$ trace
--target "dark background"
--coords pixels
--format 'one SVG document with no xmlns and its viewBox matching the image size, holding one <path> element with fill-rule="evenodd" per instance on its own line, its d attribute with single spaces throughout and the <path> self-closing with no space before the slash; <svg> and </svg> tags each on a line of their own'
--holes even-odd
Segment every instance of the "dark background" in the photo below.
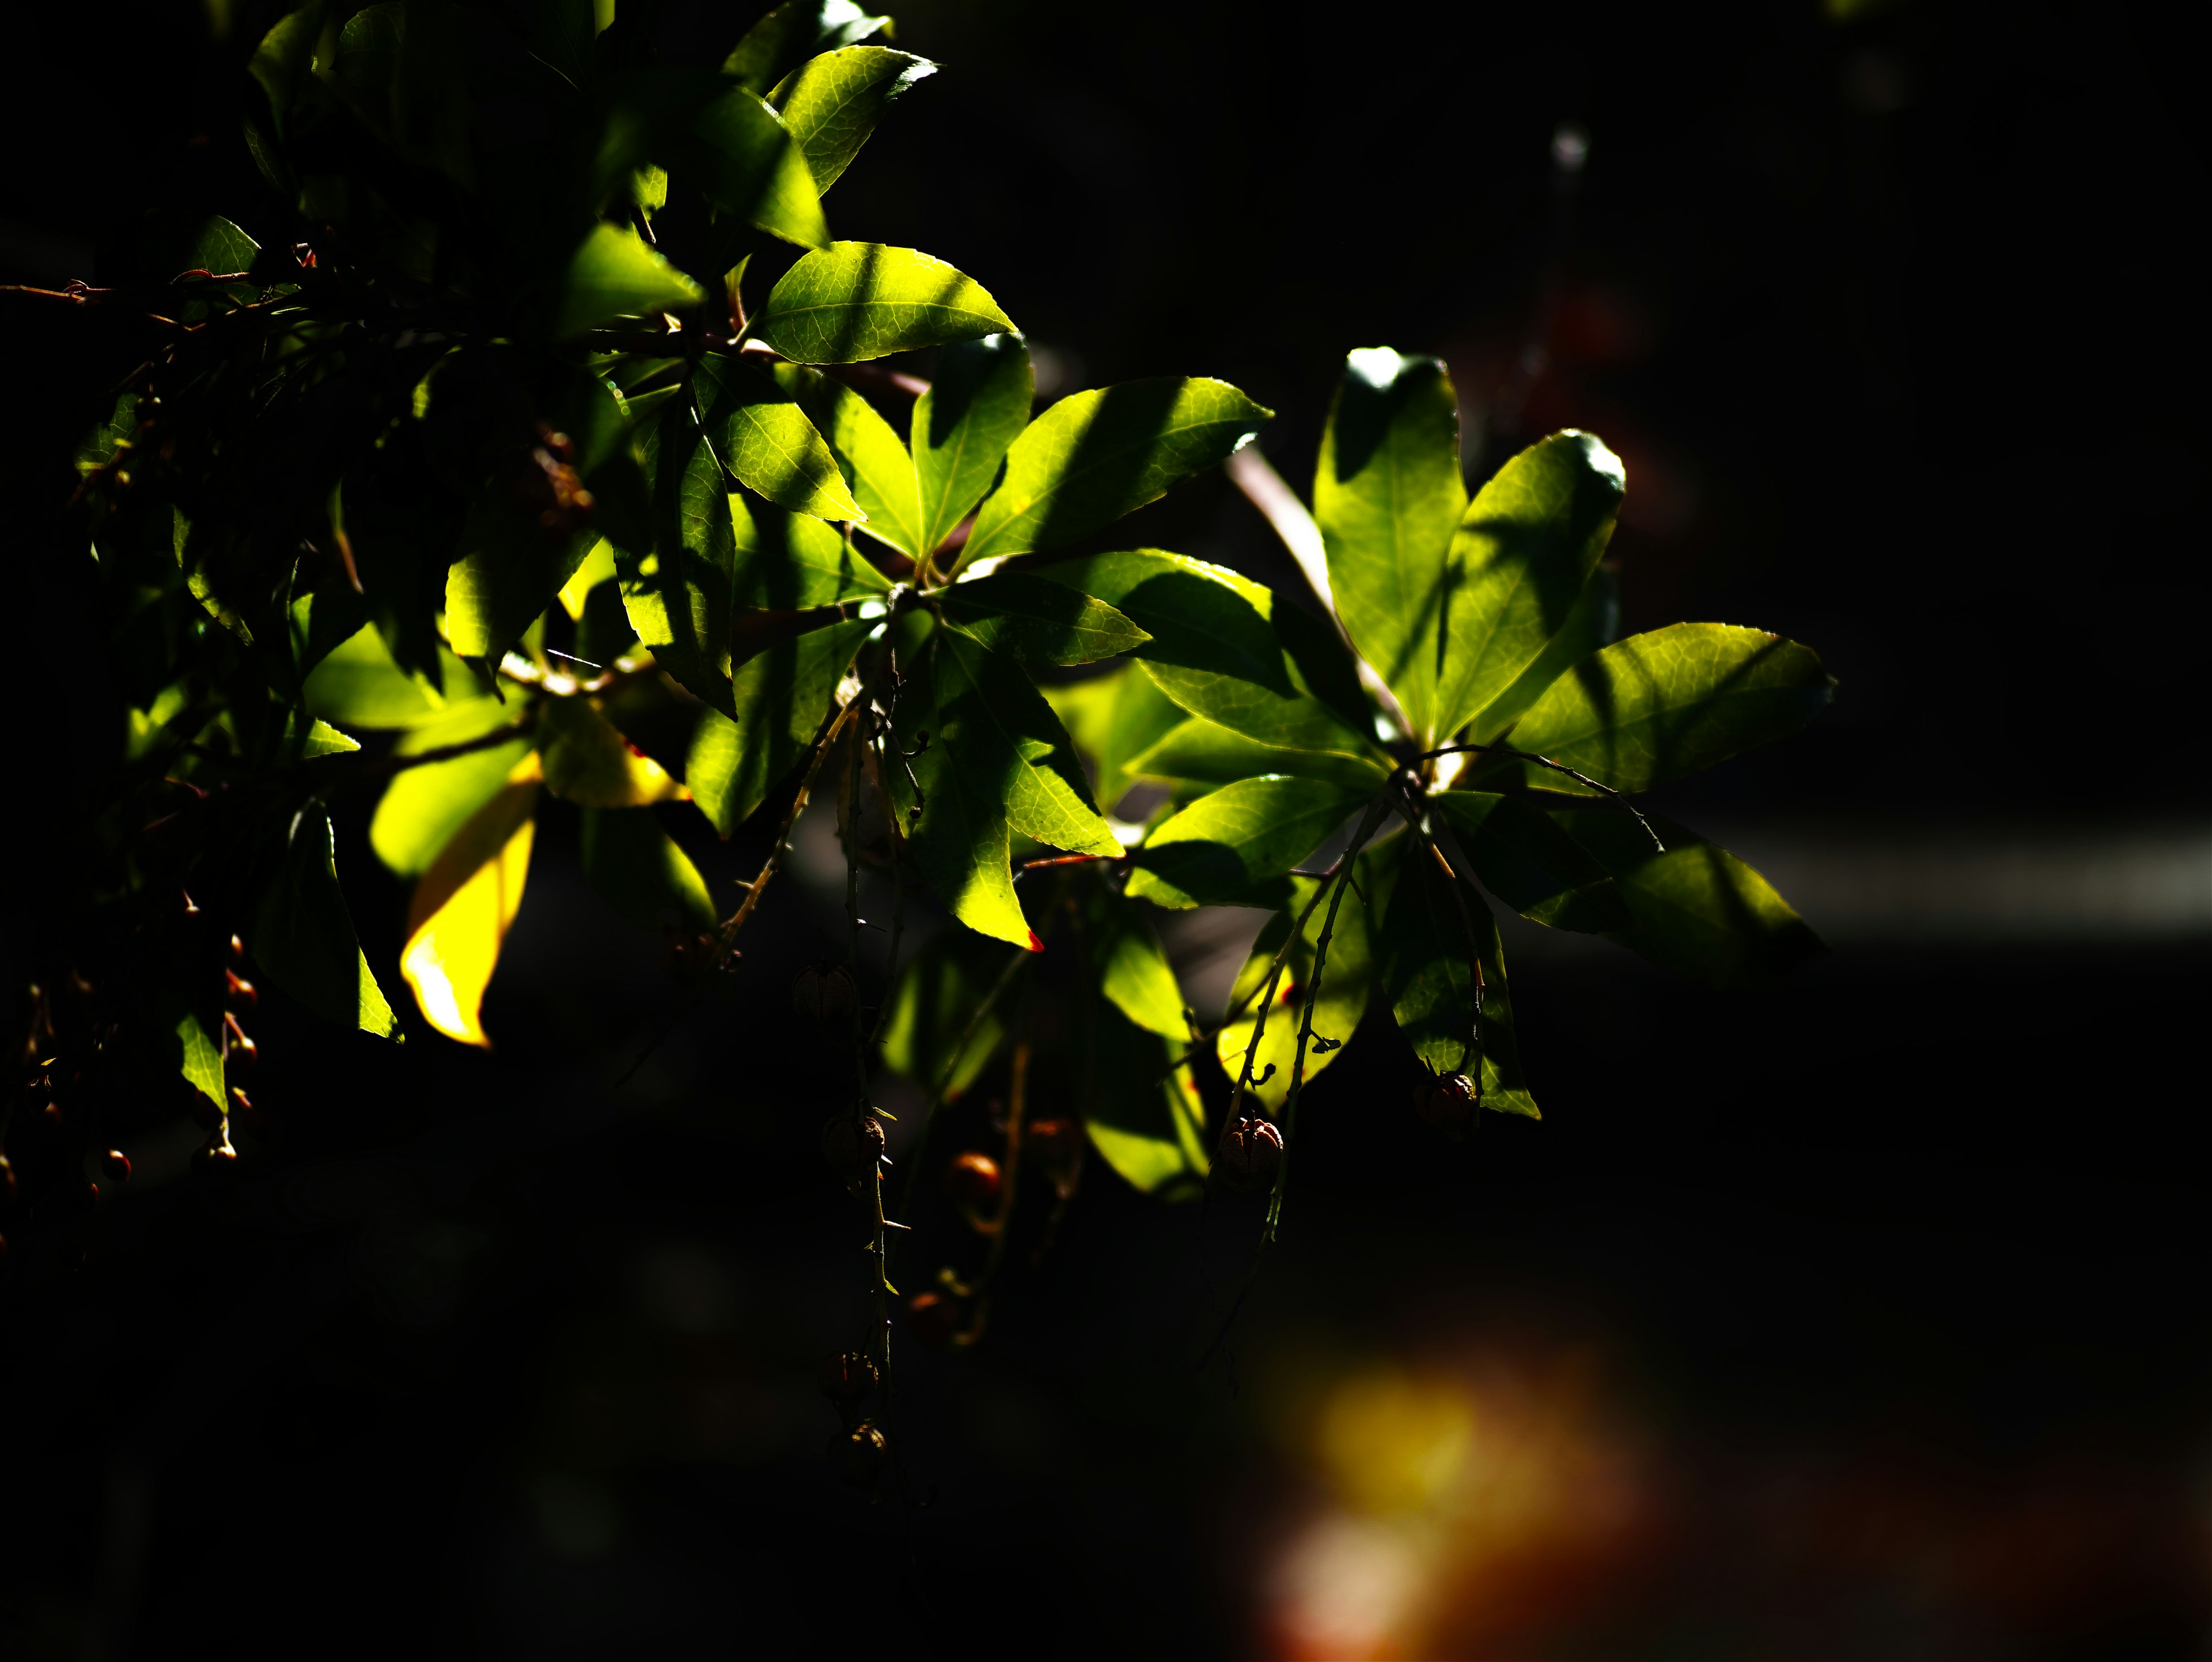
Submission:
<svg viewBox="0 0 2212 1662">
<path fill-rule="evenodd" d="M 498 1050 L 331 1042 L 272 996 L 256 1029 L 285 1141 L 234 1194 L 183 1180 L 184 1148 L 149 1151 L 86 1271 L 7 1294 L 0 1355 L 0 1653 L 10 1656 L 841 1654 L 860 1647 L 1089 1654 L 2200 1658 L 2212 1632 L 2212 1424 L 2201 1195 L 2205 926 L 2087 930 L 2045 916 L 1938 940 L 1811 910 L 1838 949 L 1775 992 L 1729 998 L 1517 931 L 1516 999 L 1543 1124 L 1493 1123 L 1461 1148 L 1431 1141 L 1403 1108 L 1410 1059 L 1370 1023 L 1311 1098 L 1284 1238 L 1228 1341 L 1195 1370 L 1249 1251 L 1249 1208 L 1156 1208 L 1097 1164 L 1050 1258 L 1016 1268 L 984 1348 L 954 1357 L 898 1346 L 913 1507 L 868 1507 L 826 1470 L 811 1372 L 862 1320 L 856 1226 L 811 1152 L 822 1068 L 783 1011 L 789 965 L 835 947 L 836 896 L 804 876 L 771 893 L 729 1001 L 690 1015 L 635 1081 L 606 1089 L 679 998 L 573 872 L 573 828 L 552 813 L 487 1016 Z M 1377 342 L 1447 356 L 1468 406 L 1474 474 L 1559 425 L 1594 428 L 1628 465 L 1619 556 L 1631 630 L 1686 617 L 1761 624 L 1818 646 L 1842 684 L 1835 710 L 1805 736 L 1668 796 L 1667 811 L 1786 851 L 1793 837 L 2098 843 L 2145 826 L 2202 830 L 2203 500 L 2203 103 L 2177 7 L 1802 3 L 1737 8 L 900 7 L 898 44 L 947 66 L 905 100 L 828 203 L 837 234 L 927 247 L 983 281 L 1075 387 L 1170 371 L 1220 374 L 1280 411 L 1261 446 L 1302 486 L 1342 352 Z M 231 76 L 265 19 L 242 4 L 226 39 L 184 5 L 15 15 L 1 70 L 0 261 L 9 281 L 83 277 L 143 206 L 187 200 L 281 235 L 236 142 Z M 120 709 L 70 633 L 81 605 L 48 511 L 117 349 L 84 320 L 9 301 L 6 399 L 19 684 L 9 973 L 77 780 L 112 749 Z M 1255 515 L 1217 478 L 1145 512 L 1131 535 L 1296 583 Z M 340 819 L 340 866 L 379 971 L 395 958 L 404 900 L 368 855 L 364 806 Z M 926 1180 L 906 1281 L 970 1250 Z M 746 15 L 696 7 L 671 15 L 668 46 L 722 52 Z M 1449 1444 L 1460 1475 L 1414 1503 L 1373 1484 Z M 670 818 L 718 883 L 757 864 L 764 831 L 718 846 Z M 1588 135 L 1578 174 L 1553 161 L 1562 123 Z"/>
</svg>

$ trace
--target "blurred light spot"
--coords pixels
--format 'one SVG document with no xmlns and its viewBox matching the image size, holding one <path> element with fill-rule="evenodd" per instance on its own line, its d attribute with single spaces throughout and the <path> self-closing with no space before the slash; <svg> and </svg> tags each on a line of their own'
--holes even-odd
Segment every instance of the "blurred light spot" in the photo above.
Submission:
<svg viewBox="0 0 2212 1662">
<path fill-rule="evenodd" d="M 1432 1503 L 1456 1476 L 1468 1456 L 1473 1429 L 1472 1409 L 1459 1391 L 1448 1384 L 1422 1381 L 1390 1371 L 1355 1375 L 1332 1391 L 1322 1410 L 1316 1440 L 1322 1464 L 1340 1495 L 1358 1509 L 1380 1513 L 1403 1512 Z"/>
<path fill-rule="evenodd" d="M 1322 1516 L 1297 1537 L 1277 1565 L 1271 1592 L 1276 1620 L 1291 1655 L 1346 1659 L 1378 1654 L 1402 1624 L 1424 1578 L 1423 1555 L 1402 1532 L 1377 1521 L 1337 1513 Z"/>
<path fill-rule="evenodd" d="M 1072 351 L 1030 344 L 1030 350 L 1034 377 L 1035 396 L 1042 403 L 1079 389 L 1085 369 L 1082 359 Z"/>
<path fill-rule="evenodd" d="M 598 1483 L 572 1474 L 551 1473 L 540 1477 L 532 1487 L 538 1527 L 548 1546 L 559 1556 L 579 1561 L 602 1556 L 614 1546 L 621 1533 L 621 1510 L 614 1496 Z"/>
<path fill-rule="evenodd" d="M 1563 174 L 1577 174 L 1586 164 L 1591 143 L 1587 130 L 1577 122 L 1561 123 L 1555 131 L 1551 145 L 1551 155 L 1554 167 Z"/>
</svg>

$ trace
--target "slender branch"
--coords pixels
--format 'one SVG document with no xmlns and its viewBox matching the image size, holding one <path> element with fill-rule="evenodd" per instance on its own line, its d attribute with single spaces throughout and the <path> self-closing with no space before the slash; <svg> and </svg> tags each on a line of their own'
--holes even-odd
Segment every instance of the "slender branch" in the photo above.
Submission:
<svg viewBox="0 0 2212 1662">
<path fill-rule="evenodd" d="M 1246 1049 L 1243 1063 L 1234 1086 L 1226 1119 L 1232 1124 L 1243 1117 L 1242 1104 L 1251 1078 L 1274 996 L 1274 989 L 1291 949 L 1324 894 L 1329 892 L 1329 882 L 1346 863 L 1341 856 L 1322 876 L 1323 880 L 1300 913 L 1271 963 L 1257 1005 L 1254 1032 Z"/>
<path fill-rule="evenodd" d="M 745 886 L 745 897 L 732 916 L 722 924 L 719 932 L 722 952 L 726 958 L 731 944 L 757 906 L 768 884 L 787 851 L 790 831 L 807 803 L 815 778 L 826 755 L 856 708 L 857 700 L 825 719 L 825 730 L 816 744 L 792 805 L 780 825 L 768 856 L 756 878 Z"/>
<path fill-rule="evenodd" d="M 1438 747 L 1412 758 L 1417 764 L 1449 754 L 1464 752 L 1496 754 L 1533 763 L 1570 777 L 1604 796 L 1611 804 L 1628 813 L 1650 837 L 1659 853 L 1667 853 L 1666 845 L 1649 822 L 1623 793 L 1573 769 L 1543 756 L 1498 744 L 1459 743 Z"/>
</svg>

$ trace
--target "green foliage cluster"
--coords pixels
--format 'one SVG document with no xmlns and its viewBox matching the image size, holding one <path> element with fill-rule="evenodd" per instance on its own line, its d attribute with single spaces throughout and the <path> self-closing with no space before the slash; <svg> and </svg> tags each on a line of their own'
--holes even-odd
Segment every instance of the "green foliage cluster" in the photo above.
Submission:
<svg viewBox="0 0 2212 1662">
<path fill-rule="evenodd" d="M 252 155 L 307 232 L 298 247 L 260 248 L 228 222 L 149 225 L 137 282 L 73 299 L 146 307 L 168 332 L 79 457 L 91 552 L 117 621 L 110 656 L 135 705 L 105 845 L 110 906 L 166 919 L 180 888 L 219 895 L 258 971 L 339 1023 L 396 1037 L 395 1002 L 360 949 L 334 868 L 327 797 L 370 784 L 377 857 L 416 884 L 400 969 L 425 1021 L 459 1041 L 483 1044 L 478 1007 L 526 881 L 541 792 L 581 806 L 586 874 L 688 969 L 726 964 L 811 791 L 834 777 L 848 855 L 930 895 L 957 922 L 906 959 L 869 1026 L 854 1011 L 860 1113 L 873 1050 L 941 1102 L 1018 1041 L 1006 994 L 1048 942 L 1075 964 L 1066 1068 L 1089 1144 L 1130 1183 L 1168 1196 L 1200 1190 L 1225 1130 L 1237 1177 L 1282 1190 L 1297 1099 L 1375 1003 L 1388 1009 L 1430 1075 L 1424 1111 L 1455 1134 L 1479 1107 L 1533 1117 L 1493 908 L 1611 940 L 1723 987 L 1758 983 L 1818 944 L 1771 887 L 1736 858 L 1627 800 L 1802 726 L 1831 696 L 1814 653 L 1760 630 L 1693 623 L 1616 640 L 1615 576 L 1602 558 L 1626 482 L 1595 436 L 1562 432 L 1515 457 L 1469 499 L 1451 385 L 1437 361 L 1370 348 L 1346 358 L 1305 511 L 1278 508 L 1316 581 L 1318 611 L 1215 564 L 1153 548 L 1085 553 L 1117 520 L 1246 447 L 1271 413 L 1219 380 L 1164 377 L 1073 393 L 1036 412 L 1031 361 L 1017 324 L 973 278 L 920 251 L 832 239 L 823 202 L 892 102 L 933 71 L 845 0 L 791 0 L 744 33 L 718 66 L 656 63 L 644 15 L 581 0 L 510 5 L 310 2 L 272 29 L 253 57 Z M 224 1067 L 244 1037 L 209 941 L 147 959 L 140 1035 L 210 1105 L 234 1105 Z M 1260 907 L 1272 915 L 1224 1011 L 1189 1010 L 1153 928 L 1158 909 Z M 774 855 L 728 917 L 649 806 L 689 798 L 725 837 L 762 813 L 783 816 Z M 709 229 L 689 272 L 663 256 L 654 225 L 689 198 Z M 1234 1082 L 1229 1116 L 1209 1129 L 1196 1068 L 1210 1055 Z M 779 243 L 800 251 L 763 294 L 748 261 Z M 927 384 L 873 361 L 932 349 Z M 398 734 L 373 759 L 352 734 Z"/>
</svg>

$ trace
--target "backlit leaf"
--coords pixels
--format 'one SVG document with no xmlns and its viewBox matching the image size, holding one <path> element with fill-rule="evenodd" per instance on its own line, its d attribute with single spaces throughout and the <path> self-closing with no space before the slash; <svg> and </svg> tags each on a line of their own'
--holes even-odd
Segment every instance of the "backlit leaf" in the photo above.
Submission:
<svg viewBox="0 0 2212 1662">
<path fill-rule="evenodd" d="M 828 227 L 802 144 L 756 92 L 734 87 L 692 117 L 684 143 L 672 158 L 680 178 L 689 179 L 719 210 L 801 247 L 820 249 L 830 242 Z"/>
<path fill-rule="evenodd" d="M 556 795 L 592 809 L 625 809 L 684 797 L 685 789 L 654 761 L 633 751 L 619 732 L 583 697 L 547 698 L 539 704 L 537 740 L 542 760 L 544 783 Z"/>
<path fill-rule="evenodd" d="M 730 710 L 730 584 L 736 537 L 721 470 L 687 405 L 666 404 L 641 435 L 653 492 L 653 548 L 646 551 L 616 548 L 617 571 L 626 614 L 641 642 L 676 683 L 714 709 Z"/>
<path fill-rule="evenodd" d="M 635 230 L 602 222 L 588 233 L 570 259 L 562 280 L 556 315 L 555 333 L 563 338 L 620 318 L 646 316 L 698 303 L 704 296 L 702 287 L 642 242 Z"/>
<path fill-rule="evenodd" d="M 643 928 L 658 929 L 669 922 L 696 932 L 712 931 L 718 921 L 708 888 L 694 864 L 650 812 L 586 807 L 581 817 L 581 863 L 586 878 L 628 919 Z"/>
<path fill-rule="evenodd" d="M 446 700 L 398 668 L 375 628 L 363 628 L 325 657 L 306 679 L 303 696 L 310 713 L 343 727 L 368 730 L 412 728 L 436 719 L 446 707 Z M 455 661 L 453 667 L 465 681 L 467 673 Z"/>
<path fill-rule="evenodd" d="M 773 611 L 801 611 L 844 601 L 866 600 L 888 592 L 891 582 L 856 549 L 842 526 L 733 494 L 730 504 L 738 541 L 732 598 L 741 606 Z"/>
<path fill-rule="evenodd" d="M 1154 928 L 1142 909 L 1121 903 L 1103 882 L 1090 883 L 1084 903 L 1085 947 L 1102 993 L 1133 1025 L 1176 1043 L 1179 1050 L 1187 1045 L 1192 1035 L 1182 992 Z"/>
<path fill-rule="evenodd" d="M 1547 689 L 1589 654 L 1619 637 L 1620 615 L 1618 573 L 1610 564 L 1601 563 L 1587 581 L 1583 594 L 1546 648 L 1520 676 L 1480 711 L 1468 731 L 1474 742 L 1488 743 L 1507 731 Z"/>
<path fill-rule="evenodd" d="M 371 848 L 390 869 L 404 877 L 424 873 L 458 830 L 500 789 L 511 770 L 532 749 L 530 738 L 519 734 L 510 741 L 444 761 L 412 767 L 395 775 L 379 802 L 370 826 Z M 451 705 L 437 716 L 405 734 L 394 749 L 403 758 L 471 740 L 514 724 L 516 709 L 486 697 Z"/>
<path fill-rule="evenodd" d="M 944 262 L 916 251 L 871 243 L 839 241 L 801 257 L 776 284 L 753 320 L 753 334 L 794 362 L 811 364 L 852 362 L 1013 329 L 1013 325 L 981 286 Z"/>
<path fill-rule="evenodd" d="M 1540 1117 L 1522 1080 L 1502 953 L 1493 917 L 1481 895 L 1465 881 L 1446 875 L 1419 839 L 1407 837 L 1379 934 L 1381 989 L 1391 1003 L 1394 1017 L 1418 1057 L 1435 1075 L 1466 1072 L 1475 1030 L 1475 964 L 1480 964 L 1481 1099 L 1484 1108 Z"/>
<path fill-rule="evenodd" d="M 1130 876 L 1127 893 L 1171 909 L 1235 902 L 1264 880 L 1285 874 L 1337 829 L 1359 803 L 1358 794 L 1327 782 L 1270 776 L 1238 781 L 1206 796 L 1158 826 L 1133 856 L 1139 868 Z"/>
<path fill-rule="evenodd" d="M 1266 745 L 1195 715 L 1179 723 L 1127 764 L 1133 775 L 1211 783 L 1225 783 L 1261 774 L 1279 774 L 1326 780 L 1356 788 L 1377 788 L 1389 776 L 1389 770 L 1374 758 L 1328 751 L 1309 751 Z"/>
<path fill-rule="evenodd" d="M 1207 1163 L 1203 1109 L 1187 1065 L 1167 1071 L 1171 1054 L 1188 1049 L 1188 1040 L 1169 1041 L 1133 1024 L 1114 1001 L 1095 998 L 1082 1005 L 1085 1066 L 1073 1081 L 1074 1098 L 1092 1145 L 1115 1172 L 1139 1191 L 1170 1202 L 1194 1200 L 1203 1195 Z"/>
<path fill-rule="evenodd" d="M 1007 453 L 1004 478 L 982 504 L 960 557 L 962 562 L 1059 546 L 1103 527 L 1164 494 L 1173 484 L 1223 460 L 1252 438 L 1273 413 L 1219 380 L 1162 377 L 1073 394 L 1056 402 L 1014 441 Z"/>
<path fill-rule="evenodd" d="M 726 838 L 757 809 L 773 787 L 800 760 L 829 714 L 836 688 L 860 642 L 878 625 L 863 619 L 805 633 L 747 660 L 736 672 L 732 688 L 733 718 L 709 711 L 695 729 L 684 771 L 686 786 L 720 835 Z"/>
<path fill-rule="evenodd" d="M 1489 793 L 1449 791 L 1432 794 L 1430 803 L 1456 836 L 1480 882 L 1496 898 L 1531 920 L 1560 928 L 1595 933 L 1626 928 L 1630 916 L 1606 870 L 1543 812 L 1524 801 Z"/>
<path fill-rule="evenodd" d="M 1151 636 L 1112 607 L 1066 586 L 1019 571 L 999 571 L 973 581 L 958 583 L 944 591 L 941 602 L 946 624 L 974 639 L 1030 665 L 1077 665 L 1131 651 Z"/>
<path fill-rule="evenodd" d="M 985 1013 L 983 1002 L 1008 964 L 1006 947 L 963 928 L 940 929 L 902 965 L 891 995 L 882 1050 L 884 1063 L 933 1096 L 940 1090 L 948 1102 L 962 1096 L 994 1058 L 1006 1038 L 1012 1007 L 1003 998 Z"/>
<path fill-rule="evenodd" d="M 518 766 L 509 782 L 464 825 L 417 885 L 410 908 L 401 968 L 424 1017 L 434 1029 L 463 1044 L 490 1048 L 480 1019 L 483 999 L 522 896 L 534 833 L 533 814 L 538 788 L 535 756 Z"/>
<path fill-rule="evenodd" d="M 1396 850 L 1371 849 L 1356 861 L 1357 888 L 1347 886 L 1341 899 L 1314 1005 L 1312 1032 L 1319 1038 L 1348 1042 L 1366 1012 L 1375 977 L 1373 923 L 1387 899 Z M 1279 978 L 1248 1090 L 1272 1111 L 1281 1109 L 1291 1088 L 1299 1026 L 1329 903 L 1324 898 L 1306 922 Z M 1222 1026 L 1214 1038 L 1217 1060 L 1232 1081 L 1240 1077 L 1256 1023 L 1255 1000 L 1293 922 L 1322 884 L 1319 878 L 1292 877 L 1288 904 L 1262 930 L 1231 991 L 1231 1009 L 1243 1008 L 1243 1016 Z M 1339 1050 L 1316 1050 L 1310 1044 L 1304 1067 L 1308 1081 L 1334 1061 Z"/>
<path fill-rule="evenodd" d="M 1448 554 L 1468 500 L 1460 466 L 1458 410 L 1449 378 L 1437 359 L 1404 357 L 1385 347 L 1350 353 L 1324 431 L 1314 489 L 1314 514 L 1326 545 L 1330 584 L 1338 613 L 1356 646 L 1395 696 L 1423 749 L 1437 743 L 1437 684 L 1444 660 L 1443 624 L 1447 606 Z"/>
<path fill-rule="evenodd" d="M 1044 688 L 1043 691 L 1091 768 L 1095 801 L 1111 813 L 1133 781 L 1128 760 L 1186 719 L 1186 713 L 1165 696 L 1149 677 L 1126 663 L 1104 675 L 1078 683 Z"/>
<path fill-rule="evenodd" d="M 726 358 L 704 360 L 699 368 L 707 429 L 725 466 L 739 480 L 769 501 L 791 510 L 827 520 L 859 521 L 866 518 L 848 489 L 834 453 L 797 402 L 767 371 L 755 365 Z"/>
<path fill-rule="evenodd" d="M 769 98 L 803 151 L 817 190 L 825 192 L 846 168 L 872 131 L 885 107 L 915 84 L 935 72 L 939 65 L 912 55 L 877 46 L 848 46 L 810 58 L 780 83 Z"/>
<path fill-rule="evenodd" d="M 516 513 L 505 490 L 495 485 L 471 505 L 462 531 L 462 557 L 447 569 L 445 600 L 447 640 L 460 657 L 495 660 L 514 643 L 554 600 L 597 540 L 587 530 L 549 530 Z"/>
<path fill-rule="evenodd" d="M 777 382 L 793 395 L 833 453 L 866 518 L 865 529 L 872 536 L 911 557 L 919 557 L 921 535 L 913 460 L 892 428 L 857 391 L 819 372 L 796 365 L 778 365 L 775 371 Z"/>
<path fill-rule="evenodd" d="M 722 64 L 722 73 L 763 96 L 805 59 L 866 38 L 890 22 L 887 16 L 869 15 L 849 0 L 789 0 L 766 13 L 747 30 Z"/>
<path fill-rule="evenodd" d="M 1016 333 L 995 333 L 941 346 L 930 388 L 915 403 L 909 442 L 920 490 L 921 523 L 919 542 L 925 551 L 935 551 L 991 489 L 1009 447 L 1028 424 L 1034 393 L 1033 371 L 1026 344 Z"/>
<path fill-rule="evenodd" d="M 317 1014 L 343 1026 L 391 1038 L 398 1035 L 398 1025 L 362 951 L 335 871 L 333 834 L 328 815 L 319 803 L 311 803 L 291 816 L 276 866 L 262 891 L 251 929 L 255 959 L 274 983 Z"/>
</svg>

